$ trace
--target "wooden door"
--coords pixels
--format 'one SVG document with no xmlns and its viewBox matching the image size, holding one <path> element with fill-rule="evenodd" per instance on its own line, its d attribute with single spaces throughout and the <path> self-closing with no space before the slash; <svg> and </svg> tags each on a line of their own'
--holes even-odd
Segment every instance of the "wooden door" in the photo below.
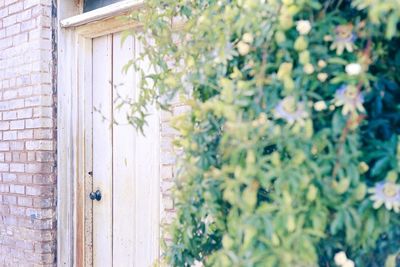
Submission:
<svg viewBox="0 0 400 267">
<path fill-rule="evenodd" d="M 128 106 L 117 107 L 121 99 L 135 98 L 138 93 L 138 87 L 141 77 L 132 67 L 126 74 L 121 71 L 128 60 L 139 56 L 142 49 L 141 44 L 134 38 L 128 38 L 122 46 L 120 32 L 96 38 L 92 42 L 92 126 L 92 149 L 86 153 L 91 153 L 92 179 L 92 192 L 101 192 L 101 200 L 88 200 L 92 209 L 92 224 L 90 228 L 92 232 L 92 261 L 94 266 L 136 266 L 141 267 L 152 266 L 158 257 L 159 251 L 158 241 L 159 237 L 159 162 L 158 158 L 159 144 L 159 123 L 155 108 L 149 110 L 148 125 L 145 129 L 144 136 L 136 131 L 128 122 L 126 117 Z"/>
</svg>

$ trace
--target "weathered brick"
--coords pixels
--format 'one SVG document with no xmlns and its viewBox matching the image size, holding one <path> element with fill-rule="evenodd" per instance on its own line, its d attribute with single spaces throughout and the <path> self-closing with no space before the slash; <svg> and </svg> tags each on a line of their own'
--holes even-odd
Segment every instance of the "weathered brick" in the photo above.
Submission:
<svg viewBox="0 0 400 267">
<path fill-rule="evenodd" d="M 19 196 L 18 199 L 18 205 L 27 207 L 31 207 L 33 203 L 33 199 L 30 197 L 25 197 Z"/>
<path fill-rule="evenodd" d="M 11 15 L 13 16 L 8 16 L 4 18 L 3 19 L 3 27 L 5 28 L 11 25 L 13 25 L 17 23 L 16 17 L 17 19 L 16 15 Z"/>
<path fill-rule="evenodd" d="M 18 119 L 22 119 L 31 118 L 32 116 L 32 109 L 30 108 L 25 108 L 27 109 L 22 109 L 17 111 L 17 117 Z"/>
<path fill-rule="evenodd" d="M 33 130 L 19 130 L 17 133 L 17 139 L 32 139 L 33 137 Z"/>
<path fill-rule="evenodd" d="M 17 197 L 13 195 L 3 195 L 3 202 L 4 204 L 15 205 L 17 202 Z"/>
<path fill-rule="evenodd" d="M 15 111 L 5 111 L 7 112 L 3 112 L 3 120 L 12 120 L 17 118 L 17 112 Z M 7 122 L 8 124 L 9 126 L 9 122 Z"/>
<path fill-rule="evenodd" d="M 10 172 L 24 172 L 25 168 L 23 163 L 11 163 L 10 166 Z"/>
<path fill-rule="evenodd" d="M 0 121 L 0 130 L 8 130 L 10 126 L 9 127 L 9 122 L 5 121 Z"/>
<path fill-rule="evenodd" d="M 20 25 L 21 24 L 16 24 L 12 25 L 6 28 L 6 36 L 11 36 L 15 35 L 19 33 L 21 28 Z"/>
<path fill-rule="evenodd" d="M 25 128 L 25 124 L 24 120 L 20 120 L 16 121 L 11 121 L 10 124 L 10 129 L 13 130 L 18 130 L 23 129 Z"/>
<path fill-rule="evenodd" d="M 11 14 L 21 11 L 23 8 L 23 3 L 21 2 L 15 2 L 17 3 L 8 6 L 9 12 L 9 14 Z"/>
<path fill-rule="evenodd" d="M 51 128 L 53 125 L 53 120 L 49 118 L 40 118 L 36 119 L 27 119 L 26 122 L 26 128 Z"/>
<path fill-rule="evenodd" d="M 52 150 L 53 148 L 53 141 L 41 140 L 37 140 L 39 141 L 27 141 L 26 144 L 26 149 L 29 150 L 36 150 L 34 151 L 41 150 Z"/>
<path fill-rule="evenodd" d="M 10 146 L 9 142 L 0 142 L 0 151 L 9 151 L 10 147 Z"/>
<path fill-rule="evenodd" d="M 32 15 L 31 9 L 29 9 L 22 12 L 19 12 L 17 15 L 17 22 L 21 22 L 27 20 L 31 18 L 31 13 Z"/>
<path fill-rule="evenodd" d="M 10 150 L 15 151 L 19 151 L 24 150 L 24 142 L 18 141 L 11 141 L 10 144 Z"/>
<path fill-rule="evenodd" d="M 7 163 L 0 163 L 0 171 L 3 172 L 8 172 L 9 170 L 9 164 Z"/>
<path fill-rule="evenodd" d="M 3 133 L 3 140 L 16 140 L 17 138 L 17 132 L 15 131 L 6 131 L 4 132 Z"/>
<path fill-rule="evenodd" d="M 9 173 L 3 173 L 2 176 L 3 182 L 12 182 L 16 181 L 17 176 L 15 175 L 17 174 Z"/>
<path fill-rule="evenodd" d="M 21 185 L 12 185 L 14 184 L 10 185 L 10 193 L 23 194 L 25 193 L 25 186 Z"/>
<path fill-rule="evenodd" d="M 9 191 L 9 185 L 5 184 L 0 184 L 0 192 L 4 193 L 8 193 Z"/>
</svg>

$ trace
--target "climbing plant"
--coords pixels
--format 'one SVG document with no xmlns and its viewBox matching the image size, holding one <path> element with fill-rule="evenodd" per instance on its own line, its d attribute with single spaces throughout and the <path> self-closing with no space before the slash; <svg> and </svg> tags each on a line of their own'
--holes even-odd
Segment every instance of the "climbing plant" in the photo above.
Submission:
<svg viewBox="0 0 400 267">
<path fill-rule="evenodd" d="M 175 197 L 177 216 L 169 232 L 171 244 L 166 247 L 165 259 L 172 266 L 396 266 L 400 247 L 400 182 L 398 177 L 400 154 L 400 34 L 399 27 L 400 5 L 398 0 L 353 0 L 230 0 L 147 0 L 144 8 L 129 17 L 142 25 L 142 31 L 133 33 L 146 45 L 141 58 L 126 65 L 141 70 L 141 59 L 149 60 L 155 71 L 143 80 L 141 94 L 137 102 L 131 104 L 130 120 L 140 128 L 145 125 L 146 106 L 155 103 L 168 110 L 168 100 L 178 95 L 190 108 L 190 112 L 173 119 L 180 136 L 176 143 L 184 151 L 180 158 Z"/>
</svg>

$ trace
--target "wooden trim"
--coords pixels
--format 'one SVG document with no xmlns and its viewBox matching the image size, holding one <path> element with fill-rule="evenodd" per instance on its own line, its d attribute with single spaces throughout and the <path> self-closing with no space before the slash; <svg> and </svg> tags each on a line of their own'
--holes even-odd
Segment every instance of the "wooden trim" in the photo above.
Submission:
<svg viewBox="0 0 400 267">
<path fill-rule="evenodd" d="M 73 266 L 75 245 L 74 244 L 74 217 L 73 219 L 74 209 L 73 202 L 74 183 L 76 176 L 74 172 L 76 155 L 73 146 L 73 140 L 75 135 L 72 123 L 76 118 L 73 115 L 73 107 L 72 102 L 74 89 L 77 86 L 72 82 L 76 80 L 76 72 L 72 71 L 72 66 L 76 65 L 75 51 L 76 47 L 75 38 L 75 34 L 71 31 L 59 32 L 58 47 L 58 65 L 57 120 L 57 159 L 58 165 L 57 172 L 57 188 L 58 192 L 57 197 L 57 253 L 57 266 Z"/>
<path fill-rule="evenodd" d="M 137 29 L 139 26 L 139 24 L 131 20 L 128 20 L 123 17 L 112 17 L 107 19 L 93 22 L 76 27 L 75 29 L 78 34 L 87 38 L 94 38 L 109 34 L 118 32 L 130 29 Z"/>
<path fill-rule="evenodd" d="M 144 5 L 144 1 L 132 0 L 126 0 L 107 6 L 85 13 L 61 20 L 60 25 L 62 28 L 75 27 L 105 19 L 112 17 L 123 15 L 133 10 L 142 8 Z"/>
</svg>

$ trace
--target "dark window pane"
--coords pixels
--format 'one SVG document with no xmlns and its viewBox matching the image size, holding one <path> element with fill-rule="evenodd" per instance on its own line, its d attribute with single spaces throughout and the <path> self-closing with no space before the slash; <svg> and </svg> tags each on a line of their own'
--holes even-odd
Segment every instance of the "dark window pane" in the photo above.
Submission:
<svg viewBox="0 0 400 267">
<path fill-rule="evenodd" d="M 120 1 L 122 0 L 84 0 L 84 5 L 83 12 L 87 12 L 95 9 L 109 5 L 113 3 L 115 3 Z"/>
</svg>

